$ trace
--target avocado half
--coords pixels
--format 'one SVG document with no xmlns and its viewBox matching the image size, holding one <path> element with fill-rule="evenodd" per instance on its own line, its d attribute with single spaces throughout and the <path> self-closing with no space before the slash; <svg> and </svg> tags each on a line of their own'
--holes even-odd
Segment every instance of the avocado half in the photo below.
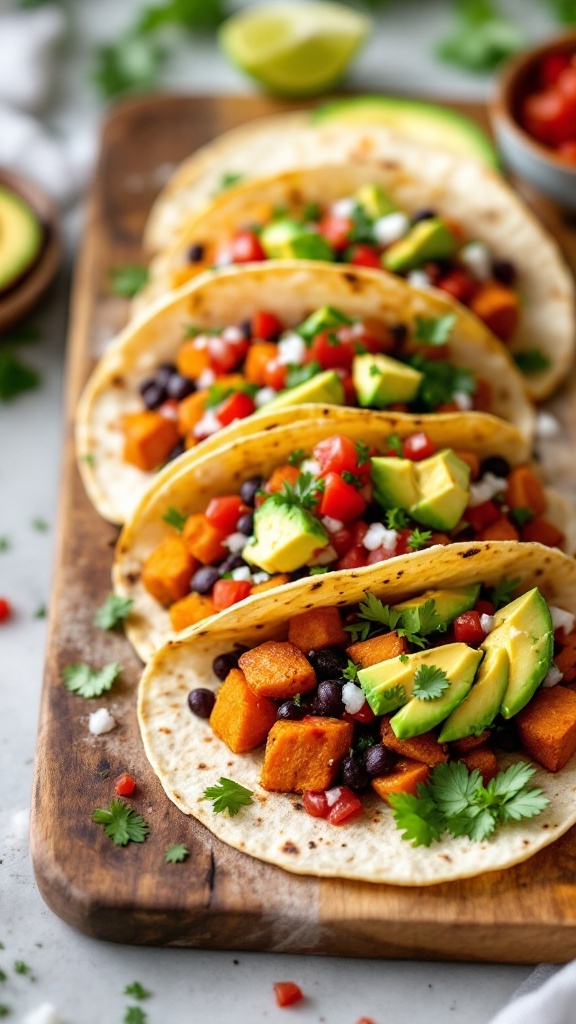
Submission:
<svg viewBox="0 0 576 1024">
<path fill-rule="evenodd" d="M 43 236 L 42 225 L 31 208 L 19 195 L 4 187 L 0 187 L 0 292 L 11 287 L 34 262 L 41 248 Z"/>
<path fill-rule="evenodd" d="M 398 97 L 376 96 L 365 96 L 333 101 L 317 108 L 311 115 L 312 124 L 319 126 L 335 123 L 354 125 L 383 125 L 417 142 L 446 150 L 459 156 L 478 161 L 497 171 L 501 170 L 498 153 L 483 130 L 466 116 L 443 106 Z"/>
</svg>

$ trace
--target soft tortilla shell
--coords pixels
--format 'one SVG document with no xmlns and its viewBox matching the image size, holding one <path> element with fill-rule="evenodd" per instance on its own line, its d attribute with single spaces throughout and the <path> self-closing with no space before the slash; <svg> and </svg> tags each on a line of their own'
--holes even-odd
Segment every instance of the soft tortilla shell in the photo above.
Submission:
<svg viewBox="0 0 576 1024">
<path fill-rule="evenodd" d="M 366 798 L 364 816 L 339 829 L 305 814 L 298 796 L 265 792 L 258 784 L 263 750 L 235 756 L 211 731 L 209 723 L 190 714 L 186 698 L 189 691 L 199 686 L 218 689 L 211 667 L 213 658 L 238 643 L 253 645 L 268 639 L 286 639 L 288 619 L 311 606 L 350 605 L 359 600 L 367 588 L 387 602 L 396 603 L 429 588 L 457 586 L 477 582 L 493 585 L 504 577 L 520 577 L 524 590 L 537 585 L 548 601 L 576 614 L 576 563 L 559 552 L 537 545 L 504 542 L 455 545 L 392 560 L 369 573 L 333 574 L 308 582 L 305 588 L 284 587 L 238 609 L 230 609 L 204 626 L 195 627 L 158 651 L 144 672 L 139 688 L 138 715 L 145 751 L 169 798 L 186 813 L 193 815 L 218 837 L 240 851 L 295 873 L 337 877 L 407 886 L 436 884 L 508 867 L 526 859 L 567 831 L 576 821 L 576 756 L 555 776 L 538 767 L 530 785 L 540 786 L 552 802 L 538 817 L 500 829 L 493 838 L 480 842 L 448 838 L 429 847 L 413 847 L 401 838 L 389 810 L 376 796 Z M 227 813 L 214 814 L 210 802 L 203 800 L 203 790 L 223 776 L 231 778 L 253 791 L 253 803 L 231 819 Z M 519 757 L 502 758 L 502 767 Z"/>
<path fill-rule="evenodd" d="M 393 325 L 401 321 L 411 326 L 417 316 L 438 316 L 453 309 L 458 317 L 448 345 L 449 359 L 491 382 L 494 413 L 515 424 L 527 439 L 533 436 L 535 414 L 524 392 L 522 380 L 508 353 L 472 315 L 433 293 L 412 289 L 399 278 L 377 272 L 304 261 L 287 261 L 229 269 L 215 274 L 206 273 L 160 301 L 123 331 L 98 363 L 80 399 L 76 416 L 76 443 L 79 468 L 90 499 L 103 517 L 119 524 L 129 516 L 155 474 L 144 472 L 124 462 L 121 418 L 126 413 L 142 411 L 138 385 L 163 362 L 173 360 L 184 335 L 185 324 L 212 327 L 241 322 L 262 307 L 277 314 L 286 325 L 297 325 L 310 312 L 328 303 L 341 308 L 352 317 L 373 316 Z M 294 420 L 295 408 L 266 412 L 247 419 L 203 443 L 203 451 L 222 445 L 227 438 L 242 436 L 269 426 Z M 307 416 L 318 407 L 299 406 L 298 416 Z"/>
</svg>

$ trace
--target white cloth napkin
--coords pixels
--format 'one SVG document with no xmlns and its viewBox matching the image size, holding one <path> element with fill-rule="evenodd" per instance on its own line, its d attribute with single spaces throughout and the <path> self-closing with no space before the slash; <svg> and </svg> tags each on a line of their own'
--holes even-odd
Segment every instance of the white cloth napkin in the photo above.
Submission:
<svg viewBox="0 0 576 1024">
<path fill-rule="evenodd" d="M 560 969 L 552 965 L 541 965 L 534 970 L 515 994 L 512 1000 L 492 1020 L 489 1024 L 573 1024 L 576 1020 L 576 961 L 572 961 L 565 967 Z"/>
</svg>

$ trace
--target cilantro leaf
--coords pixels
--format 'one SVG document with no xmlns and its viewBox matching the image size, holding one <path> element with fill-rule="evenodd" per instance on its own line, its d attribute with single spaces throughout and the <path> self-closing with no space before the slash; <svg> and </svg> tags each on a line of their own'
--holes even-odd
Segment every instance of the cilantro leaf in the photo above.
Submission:
<svg viewBox="0 0 576 1024">
<path fill-rule="evenodd" d="M 401 617 L 401 613 L 396 611 L 388 605 L 386 605 L 372 593 L 368 591 L 365 594 L 364 601 L 359 604 L 359 616 L 366 621 L 379 623 L 387 627 L 391 630 L 395 628 Z"/>
<path fill-rule="evenodd" d="M 183 844 L 170 844 L 166 850 L 165 855 L 165 863 L 181 863 L 188 859 L 190 852 L 188 848 Z"/>
<path fill-rule="evenodd" d="M 292 466 L 299 467 L 301 463 L 305 459 L 306 455 L 304 449 L 294 449 L 288 456 L 287 460 L 288 464 Z"/>
<path fill-rule="evenodd" d="M 463 762 L 447 762 L 437 766 L 431 776 L 429 783 L 430 791 L 438 809 L 448 817 L 454 816 L 463 812 L 470 804 L 482 781 L 477 768 L 470 773 Z"/>
<path fill-rule="evenodd" d="M 35 619 L 42 619 L 46 618 L 47 614 L 47 609 L 45 604 L 39 606 L 34 615 Z"/>
<path fill-rule="evenodd" d="M 328 566 L 314 566 L 309 568 L 309 575 L 317 575 L 324 574 L 328 572 Z"/>
<path fill-rule="evenodd" d="M 455 394 L 461 392 L 472 396 L 476 392 L 477 386 L 473 374 L 468 370 L 443 360 L 429 360 L 418 353 L 410 358 L 409 362 L 412 367 L 424 374 L 418 390 L 418 402 L 423 406 L 425 410 L 432 411 L 440 405 L 451 402 Z"/>
<path fill-rule="evenodd" d="M 321 367 L 319 361 L 313 361 L 305 365 L 289 364 L 287 368 L 286 381 L 286 388 L 291 389 L 309 381 L 321 371 Z"/>
<path fill-rule="evenodd" d="M 466 811 L 447 820 L 447 828 L 451 835 L 456 838 L 464 835 L 474 841 L 482 841 L 494 832 L 497 824 L 497 817 L 493 809 L 489 808 L 469 807 Z"/>
<path fill-rule="evenodd" d="M 418 797 L 407 793 L 392 793 L 388 795 L 388 800 L 393 810 L 393 816 L 397 827 L 402 833 L 402 838 L 411 842 L 412 847 L 423 846 L 430 846 L 434 840 L 439 840 L 444 830 L 444 818 L 436 806 L 433 799 L 426 794 L 423 786 L 420 783 L 418 787 L 419 793 Z"/>
<path fill-rule="evenodd" d="M 87 664 L 81 662 L 65 666 L 62 672 L 62 682 L 69 691 L 88 699 L 101 696 L 104 692 L 109 691 L 122 670 L 120 664 L 116 662 L 109 663 L 99 670 L 93 669 Z"/>
<path fill-rule="evenodd" d="M 343 470 L 340 474 L 343 480 L 347 483 L 359 490 L 365 485 L 361 477 L 347 470 Z"/>
<path fill-rule="evenodd" d="M 502 822 L 534 817 L 542 811 L 551 801 L 544 795 L 541 789 L 535 788 L 531 789 L 523 788 L 505 802 L 499 809 L 499 817 Z"/>
<path fill-rule="evenodd" d="M 389 450 L 394 452 L 400 457 L 402 457 L 403 451 L 403 443 L 401 439 L 397 433 L 389 435 L 386 439 L 384 448 L 388 451 Z"/>
<path fill-rule="evenodd" d="M 141 1007 L 135 1006 L 130 1006 L 126 1009 L 122 1024 L 146 1024 L 147 1014 L 143 1011 Z"/>
<path fill-rule="evenodd" d="M 20 975 L 29 976 L 32 972 L 30 966 L 21 960 L 16 960 L 14 963 L 14 970 L 16 974 Z"/>
<path fill-rule="evenodd" d="M 382 696 L 388 703 L 393 702 L 406 703 L 406 694 L 404 686 L 401 684 L 397 684 L 382 691 Z"/>
<path fill-rule="evenodd" d="M 516 508 L 510 509 L 509 514 L 510 517 L 520 528 L 534 518 L 535 513 L 531 508 L 525 507 L 518 507 Z"/>
<path fill-rule="evenodd" d="M 167 0 L 169 1 L 145 8 L 137 24 L 138 30 L 144 33 L 152 32 L 167 25 L 175 25 L 183 28 L 190 32 L 203 32 L 216 28 L 225 17 L 227 12 L 225 0 Z"/>
<path fill-rule="evenodd" d="M 356 442 L 356 450 L 357 462 L 358 468 L 370 461 L 370 450 L 368 445 L 363 441 L 361 440 Z"/>
<path fill-rule="evenodd" d="M 132 298 L 142 290 L 147 283 L 148 279 L 148 270 L 144 267 L 137 265 L 130 265 L 125 265 L 109 269 L 108 273 L 111 292 L 118 297 L 127 298 Z"/>
<path fill-rule="evenodd" d="M 494 587 L 489 590 L 489 599 L 493 606 L 496 611 L 510 602 L 513 597 L 513 592 L 520 583 L 520 578 L 509 579 L 504 576 Z"/>
<path fill-rule="evenodd" d="M 215 785 L 206 788 L 204 792 L 204 798 L 212 800 L 213 804 L 213 810 L 216 814 L 227 810 L 230 816 L 236 816 L 242 807 L 253 803 L 251 791 L 232 780 L 221 777 Z"/>
<path fill-rule="evenodd" d="M 204 403 L 205 409 L 215 408 L 223 403 L 227 398 L 236 393 L 243 393 L 253 397 L 258 390 L 257 386 L 247 381 L 240 382 L 232 387 L 224 383 L 217 383 L 210 386 Z"/>
<path fill-rule="evenodd" d="M 8 538 L 4 536 L 0 536 L 0 551 L 3 552 L 10 549 L 10 542 Z"/>
<path fill-rule="evenodd" d="M 354 207 L 351 213 L 352 227 L 348 234 L 349 242 L 374 242 L 374 233 L 373 228 L 374 220 L 368 214 L 364 208 L 360 203 L 355 203 Z"/>
<path fill-rule="evenodd" d="M 405 636 L 408 641 L 420 647 L 426 647 L 426 642 L 423 638 L 429 634 L 441 629 L 444 625 L 436 610 L 434 599 L 428 599 L 424 604 L 406 609 L 402 612 L 402 617 L 401 627 L 398 631 L 400 636 Z"/>
<path fill-rule="evenodd" d="M 97 610 L 94 616 L 93 622 L 96 627 L 105 630 L 111 630 L 126 619 L 134 603 L 133 599 L 112 593 L 107 596 L 104 602 Z"/>
<path fill-rule="evenodd" d="M 104 825 L 105 834 L 112 839 L 115 845 L 126 846 L 130 841 L 139 843 L 144 842 L 149 831 L 149 826 L 142 817 L 122 800 L 118 799 L 112 799 L 106 808 L 98 808 L 93 811 L 92 820 L 97 823 Z"/>
<path fill-rule="evenodd" d="M 454 34 L 442 41 L 437 48 L 438 56 L 444 61 L 474 72 L 483 72 L 493 70 L 507 57 L 521 49 L 525 42 L 525 36 L 513 23 L 500 16 L 491 0 L 459 0 L 459 22 Z"/>
<path fill-rule="evenodd" d="M 93 467 L 96 463 L 96 456 L 92 453 L 87 453 L 81 456 L 81 460 L 88 465 Z"/>
<path fill-rule="evenodd" d="M 375 745 L 378 740 L 369 734 L 364 734 L 359 737 L 352 749 L 352 754 L 356 754 L 359 755 L 364 753 L 368 749 Z"/>
<path fill-rule="evenodd" d="M 386 525 L 388 529 L 401 530 L 409 523 L 409 517 L 403 508 L 393 508 L 387 510 L 385 514 Z"/>
<path fill-rule="evenodd" d="M 311 509 L 315 507 L 320 501 L 320 495 L 324 488 L 324 482 L 315 478 L 311 472 L 304 472 L 299 475 L 294 485 L 291 484 L 287 481 L 284 482 L 282 490 L 276 493 L 284 504 L 301 506 L 302 508 Z"/>
<path fill-rule="evenodd" d="M 11 1009 L 10 1008 L 7 1004 L 1 1003 L 0 1006 L 0 1018 L 6 1017 L 7 1016 L 11 1013 Z"/>
<path fill-rule="evenodd" d="M 40 518 L 35 518 L 31 524 L 32 528 L 37 532 L 47 532 L 49 529 L 49 525 L 44 519 Z"/>
<path fill-rule="evenodd" d="M 421 664 L 416 672 L 414 678 L 413 696 L 421 700 L 427 701 L 440 697 L 449 685 L 449 680 L 445 671 L 433 665 Z"/>
<path fill-rule="evenodd" d="M 576 0 L 545 0 L 546 5 L 552 7 L 557 20 L 562 24 L 572 25 L 576 23 Z"/>
<path fill-rule="evenodd" d="M 2 350 L 0 354 L 0 401 L 8 402 L 14 399 L 26 391 L 35 389 L 40 385 L 41 379 L 39 372 L 21 361 L 8 350 Z"/>
<path fill-rule="evenodd" d="M 137 980 L 125 987 L 123 994 L 132 998 L 139 1000 L 144 1000 L 150 997 L 152 993 L 144 988 Z"/>
<path fill-rule="evenodd" d="M 426 317 L 417 315 L 415 319 L 414 333 L 413 340 L 418 343 L 436 347 L 446 344 L 456 322 L 457 318 L 456 314 L 451 312 L 435 317 Z"/>
<path fill-rule="evenodd" d="M 181 533 L 183 530 L 188 517 L 180 512 L 172 506 L 170 506 L 162 518 L 163 521 L 174 528 Z"/>
<path fill-rule="evenodd" d="M 518 762 L 499 774 L 493 779 L 489 783 L 486 789 L 491 798 L 497 799 L 502 798 L 508 799 L 513 797 L 526 787 L 535 772 L 535 768 L 523 762 Z"/>
<path fill-rule="evenodd" d="M 342 672 L 342 676 L 347 680 L 355 682 L 358 678 L 358 670 L 356 664 L 350 659 L 348 659 L 347 666 Z"/>
<path fill-rule="evenodd" d="M 551 365 L 550 359 L 538 348 L 531 348 L 513 354 L 514 360 L 519 370 L 524 374 L 528 375 L 537 373 L 548 370 Z"/>
<path fill-rule="evenodd" d="M 432 535 L 432 531 L 423 531 L 416 527 L 410 534 L 407 541 L 407 546 L 411 548 L 414 551 L 419 550 L 425 546 L 430 540 Z"/>
<path fill-rule="evenodd" d="M 245 179 L 245 175 L 240 172 L 229 171 L 222 173 L 217 186 L 212 193 L 213 198 L 220 195 L 224 192 L 238 184 Z"/>
</svg>

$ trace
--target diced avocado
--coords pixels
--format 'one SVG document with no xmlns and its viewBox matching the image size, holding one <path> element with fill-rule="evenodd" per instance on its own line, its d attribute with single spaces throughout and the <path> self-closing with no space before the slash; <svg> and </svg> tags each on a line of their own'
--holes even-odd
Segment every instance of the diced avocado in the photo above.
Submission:
<svg viewBox="0 0 576 1024">
<path fill-rule="evenodd" d="M 320 522 L 310 512 L 298 505 L 286 503 L 279 494 L 273 494 L 254 512 L 254 536 L 243 549 L 242 556 L 246 561 L 259 567 L 270 574 L 293 571 L 307 564 L 314 553 L 328 545 L 329 539 L 326 531 Z"/>
<path fill-rule="evenodd" d="M 352 371 L 353 381 L 359 404 L 364 407 L 373 407 L 382 409 L 391 404 L 411 402 L 415 399 L 423 378 L 423 374 L 409 366 L 382 354 L 363 354 L 354 357 Z"/>
<path fill-rule="evenodd" d="M 6 289 L 20 277 L 36 259 L 42 243 L 42 226 L 32 209 L 20 196 L 8 189 L 0 187 L 0 291 Z"/>
<path fill-rule="evenodd" d="M 456 643 L 442 646 L 432 650 L 421 650 L 409 655 L 402 655 L 359 670 L 358 677 L 367 701 L 373 712 L 377 715 L 387 714 L 406 704 L 412 696 L 415 674 L 421 665 L 433 665 L 445 671 L 449 678 L 458 676 L 462 666 L 468 663 L 470 654 L 475 655 L 473 678 L 476 667 L 481 656 L 463 643 Z"/>
<path fill-rule="evenodd" d="M 374 498 L 384 509 L 395 508 L 409 509 L 419 501 L 419 493 L 414 468 L 415 464 L 412 460 L 393 457 L 372 457 L 371 462 L 371 478 L 374 490 Z"/>
<path fill-rule="evenodd" d="M 444 259 L 453 254 L 456 248 L 456 239 L 443 221 L 439 218 L 434 217 L 419 222 L 414 225 L 406 236 L 389 247 L 383 255 L 382 260 L 383 266 L 388 270 L 399 273 L 411 270 L 427 262 Z"/>
<path fill-rule="evenodd" d="M 428 590 L 417 598 L 410 599 L 394 606 L 395 611 L 403 612 L 409 609 L 415 609 L 420 607 L 430 600 L 434 601 L 435 610 L 441 621 L 442 625 L 448 626 L 460 615 L 474 608 L 481 590 L 480 583 L 468 586 L 443 590 Z"/>
<path fill-rule="evenodd" d="M 371 473 L 375 500 L 386 509 L 397 507 L 406 509 L 417 522 L 441 531 L 450 531 L 459 521 L 469 502 L 469 479 L 470 471 L 468 465 L 458 458 L 451 449 L 444 449 L 432 456 L 419 462 L 395 457 L 376 457 L 371 459 Z"/>
<path fill-rule="evenodd" d="M 426 652 L 430 656 L 427 661 L 428 665 L 444 669 L 449 682 L 448 686 L 439 697 L 426 700 L 412 696 L 411 700 L 392 718 L 390 724 L 398 739 L 407 739 L 431 730 L 446 718 L 462 701 L 470 690 L 479 664 L 482 658 L 482 652 L 473 649 L 464 644 L 451 644 Z"/>
<path fill-rule="evenodd" d="M 318 107 L 312 114 L 312 123 L 320 126 L 332 123 L 347 125 L 383 125 L 403 136 L 425 145 L 450 152 L 462 157 L 476 160 L 497 170 L 500 166 L 499 155 L 483 130 L 473 121 L 447 107 L 404 98 L 383 96 L 361 96 L 331 102 Z"/>
<path fill-rule="evenodd" d="M 493 628 L 480 646 L 487 652 L 494 648 L 505 647 L 509 655 L 510 667 L 508 683 L 502 702 L 500 710 L 504 718 L 510 718 L 519 712 L 528 702 L 545 677 L 552 662 L 554 647 L 554 637 L 550 613 L 547 603 L 538 589 L 534 588 L 495 612 Z"/>
<path fill-rule="evenodd" d="M 335 371 L 330 370 L 318 374 L 301 384 L 281 392 L 258 410 L 254 415 L 257 416 L 262 413 L 267 413 L 275 409 L 309 403 L 314 403 L 342 405 L 345 401 L 344 389 L 340 378 Z"/>
<path fill-rule="evenodd" d="M 300 326 L 295 328 L 296 332 L 307 342 L 311 342 L 318 333 L 332 329 L 336 329 L 342 326 L 352 323 L 349 317 L 338 310 L 330 306 L 324 306 L 308 316 Z"/>
<path fill-rule="evenodd" d="M 391 198 L 376 184 L 367 183 L 359 188 L 354 197 L 357 202 L 371 219 L 376 220 L 393 212 L 397 211 L 398 207 Z"/>
<path fill-rule="evenodd" d="M 508 684 L 510 664 L 508 653 L 505 647 L 488 648 L 480 667 L 476 680 L 468 694 L 445 721 L 438 738 L 440 742 L 451 742 L 470 735 L 479 736 L 493 721 L 500 709 L 501 703 Z"/>
<path fill-rule="evenodd" d="M 268 257 L 272 259 L 303 259 L 333 261 L 334 253 L 328 242 L 319 233 L 310 231 L 304 224 L 287 218 L 273 221 L 262 229 L 260 241 Z"/>
</svg>

